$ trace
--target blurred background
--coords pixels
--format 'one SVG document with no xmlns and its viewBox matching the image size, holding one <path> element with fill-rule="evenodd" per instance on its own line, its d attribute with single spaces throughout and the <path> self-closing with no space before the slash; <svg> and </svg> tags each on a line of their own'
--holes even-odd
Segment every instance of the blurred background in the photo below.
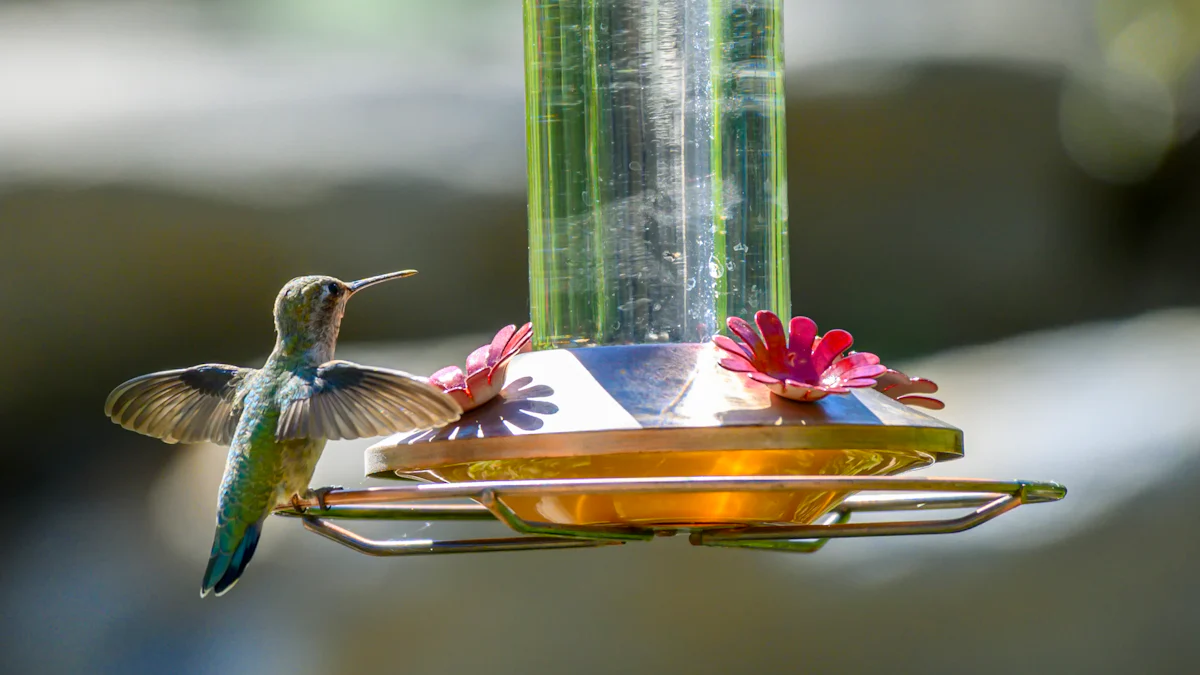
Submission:
<svg viewBox="0 0 1200 675">
<path fill-rule="evenodd" d="M 140 373 L 213 361 L 257 366 L 272 345 L 271 299 L 287 278 L 314 272 L 352 278 L 413 266 L 421 276 L 354 300 L 338 356 L 423 373 L 460 360 L 499 327 L 528 317 L 521 16 L 518 0 L 184 0 L 79 2 L 0 1 L 0 285 L 3 296 L 0 465 L 11 510 L 0 591 L 0 671 L 52 673 L 222 672 L 777 673 L 1163 673 L 1190 672 L 1200 657 L 1200 490 L 1200 137 L 1200 3 L 1195 0 L 791 0 L 785 4 L 793 309 L 856 333 L 860 346 L 943 384 L 947 421 L 966 429 L 967 456 L 929 474 L 1061 480 L 1072 492 L 1065 502 L 1023 509 L 974 531 L 954 536 L 833 542 L 815 557 L 690 548 L 683 540 L 591 551 L 373 560 L 302 532 L 296 521 L 270 521 L 254 564 L 237 590 L 217 601 L 197 598 L 225 451 L 213 446 L 173 447 L 123 431 L 103 418 L 102 401 L 113 385 Z M 330 443 L 314 483 L 362 486 L 362 442 Z M 367 532 L 431 536 L 433 528 L 417 522 Z"/>
</svg>

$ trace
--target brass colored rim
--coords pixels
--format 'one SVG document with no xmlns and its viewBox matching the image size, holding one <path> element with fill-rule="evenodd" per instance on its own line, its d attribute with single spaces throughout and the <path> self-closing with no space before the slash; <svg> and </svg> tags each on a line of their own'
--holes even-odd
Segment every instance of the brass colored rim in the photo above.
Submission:
<svg viewBox="0 0 1200 675">
<path fill-rule="evenodd" d="M 462 438 L 451 441 L 371 448 L 366 455 L 366 473 L 374 477 L 390 478 L 400 474 L 459 464 L 497 460 L 553 458 L 639 453 L 762 450 L 789 450 L 799 452 L 814 450 L 854 450 L 912 452 L 931 455 L 938 462 L 963 456 L 963 434 L 959 429 L 930 427 L 841 426 L 796 426 L 764 427 L 758 426 L 671 428 L 599 431 L 484 438 Z"/>
</svg>

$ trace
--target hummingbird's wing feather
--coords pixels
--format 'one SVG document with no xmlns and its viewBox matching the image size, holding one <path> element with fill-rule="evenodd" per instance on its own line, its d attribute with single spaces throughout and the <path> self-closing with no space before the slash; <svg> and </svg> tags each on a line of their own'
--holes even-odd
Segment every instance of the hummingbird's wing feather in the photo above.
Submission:
<svg viewBox="0 0 1200 675">
<path fill-rule="evenodd" d="M 208 441 L 229 446 L 243 406 L 238 396 L 238 385 L 255 370 L 220 364 L 206 364 L 190 368 L 153 373 L 129 380 L 112 391 L 106 401 L 105 412 L 114 422 L 127 429 L 163 440 L 168 443 Z"/>
<path fill-rule="evenodd" d="M 396 370 L 364 366 L 344 361 L 330 361 L 320 366 L 310 385 L 301 388 L 300 394 L 288 402 L 281 414 L 276 433 L 277 439 L 323 438 L 333 440 L 364 438 L 441 426 L 457 420 L 462 415 L 462 408 L 450 396 L 421 378 Z"/>
</svg>

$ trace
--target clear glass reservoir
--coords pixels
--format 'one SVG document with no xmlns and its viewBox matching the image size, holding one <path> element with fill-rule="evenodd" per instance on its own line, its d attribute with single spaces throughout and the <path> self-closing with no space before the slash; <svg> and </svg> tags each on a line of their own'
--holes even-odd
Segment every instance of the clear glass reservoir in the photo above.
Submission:
<svg viewBox="0 0 1200 675">
<path fill-rule="evenodd" d="M 764 308 L 786 317 L 790 310 L 789 294 L 781 0 L 524 0 L 525 25 L 531 287 L 531 311 L 537 348 L 622 344 L 706 341 L 733 315 L 747 318 Z"/>
</svg>

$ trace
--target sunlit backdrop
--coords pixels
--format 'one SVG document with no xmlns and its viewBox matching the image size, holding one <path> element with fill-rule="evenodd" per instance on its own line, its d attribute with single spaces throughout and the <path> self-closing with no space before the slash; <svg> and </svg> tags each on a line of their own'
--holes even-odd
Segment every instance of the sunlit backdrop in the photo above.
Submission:
<svg viewBox="0 0 1200 675">
<path fill-rule="evenodd" d="M 5 358 L 0 374 L 0 459 L 10 513 L 0 603 L 0 672 L 559 673 L 1189 672 L 1200 657 L 1199 628 L 1200 402 L 1200 5 L 1193 0 L 791 0 L 785 4 L 793 309 L 856 334 L 859 345 L 940 381 L 948 406 L 942 417 L 966 430 L 967 458 L 932 469 L 939 475 L 1062 480 L 1072 491 L 1066 502 L 1023 510 L 961 536 L 835 542 L 812 557 L 691 548 L 676 540 L 607 550 L 372 560 L 302 532 L 295 521 L 269 522 L 256 562 L 237 589 L 220 600 L 198 599 L 224 451 L 212 446 L 171 447 L 115 428 L 101 412 L 109 388 L 139 373 L 212 361 L 254 365 L 270 350 L 272 295 L 289 277 L 316 272 L 351 278 L 412 266 L 421 276 L 355 300 L 348 311 L 339 356 L 426 374 L 461 359 L 499 326 L 528 317 L 521 22 L 519 0 L 182 0 L 83 2 L 0 1 L 0 342 Z M 330 444 L 316 483 L 362 485 L 362 442 Z M 415 522 L 368 532 L 430 536 L 430 525 Z"/>
</svg>

